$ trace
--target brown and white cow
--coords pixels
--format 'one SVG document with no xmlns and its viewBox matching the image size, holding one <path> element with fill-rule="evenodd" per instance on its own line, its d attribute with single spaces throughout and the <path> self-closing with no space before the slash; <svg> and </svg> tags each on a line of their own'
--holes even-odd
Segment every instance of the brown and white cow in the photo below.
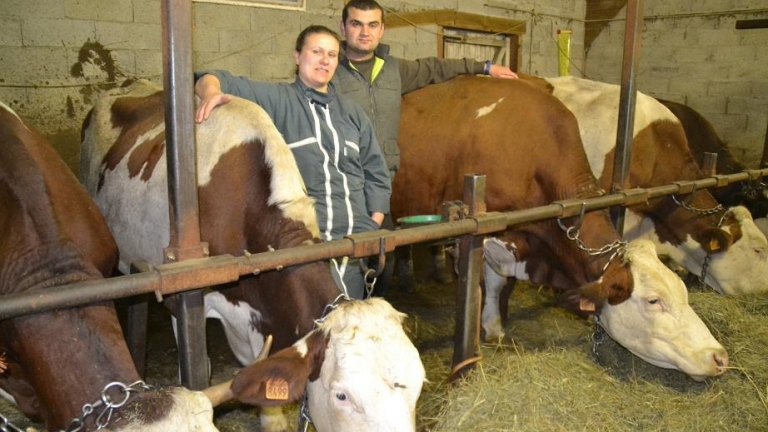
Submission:
<svg viewBox="0 0 768 432">
<path fill-rule="evenodd" d="M 402 329 L 403 316 L 384 301 L 362 300 L 359 307 L 337 307 L 324 319 L 335 324 L 318 333 L 311 333 L 329 305 L 334 305 L 340 294 L 326 262 L 314 262 L 248 277 L 205 296 L 206 316 L 222 320 L 230 347 L 240 362 L 248 365 L 262 348 L 266 335 L 274 335 L 274 348 L 285 350 L 268 360 L 268 366 L 245 375 L 269 379 L 269 374 L 293 379 L 289 400 L 279 400 L 280 405 L 299 398 L 308 379 L 309 409 L 319 432 L 342 430 L 371 431 L 415 431 L 415 406 L 425 375 L 418 353 Z M 312 200 L 307 196 L 293 155 L 266 113 L 255 104 L 238 98 L 214 111 L 211 117 L 196 128 L 198 189 L 202 240 L 208 243 L 211 255 L 254 253 L 315 243 L 320 238 Z M 169 244 L 169 222 L 164 127 L 163 94 L 160 88 L 146 81 L 139 81 L 128 87 L 107 93 L 97 103 L 85 124 L 81 163 L 83 181 L 105 216 L 120 249 L 120 269 L 126 272 L 133 261 L 162 262 L 161 250 Z M 262 415 L 264 431 L 286 430 L 286 419 Z M 262 397 L 243 400 L 268 404 Z M 235 395 L 251 394 L 240 387 Z M 390 401 L 387 410 L 380 403 Z"/>
<path fill-rule="evenodd" d="M 604 194 L 591 174 L 574 116 L 556 98 L 523 81 L 463 76 L 442 84 L 429 86 L 406 95 L 403 100 L 400 133 L 402 167 L 395 178 L 392 205 L 393 217 L 435 212 L 442 202 L 462 199 L 463 175 L 469 173 L 486 174 L 486 201 L 488 211 L 511 211 L 545 205 L 557 200 L 596 197 Z M 612 250 L 624 253 L 612 260 L 610 254 L 590 255 L 567 237 L 554 220 L 523 225 L 501 233 L 493 242 L 503 250 L 496 269 L 509 264 L 509 271 L 505 275 L 553 286 L 567 292 L 575 308 L 584 300 L 594 302 L 602 326 L 620 343 L 639 356 L 657 365 L 678 369 L 696 378 L 721 374 L 728 362 L 727 354 L 688 304 L 683 282 L 660 262 L 649 243 L 643 242 Z M 585 213 L 578 237 L 589 248 L 599 248 L 621 241 L 605 210 Z M 486 299 L 482 318 L 487 340 L 502 335 L 497 294 L 503 284 L 490 283 L 486 274 Z"/>
<path fill-rule="evenodd" d="M 652 200 L 648 205 L 634 206 L 626 212 L 624 239 L 647 238 L 656 244 L 659 254 L 668 256 L 693 274 L 700 275 L 707 261 L 705 283 L 718 292 L 728 294 L 768 291 L 768 242 L 744 207 L 734 207 L 725 212 L 710 213 L 691 210 L 675 203 L 671 197 Z M 638 91 L 635 109 L 634 136 L 631 151 L 632 158 L 625 188 L 647 188 L 669 184 L 676 181 L 706 178 L 691 154 L 685 134 L 677 118 L 657 100 Z M 606 190 L 611 186 L 620 86 L 571 77 L 545 78 L 553 88 L 553 95 L 562 101 L 576 116 L 584 145 L 592 171 Z M 686 201 L 691 208 L 702 210 L 714 209 L 719 203 L 707 189 L 697 191 L 690 197 L 680 197 L 677 201 Z"/>
<path fill-rule="evenodd" d="M 0 257 L 0 295 L 42 290 L 59 285 L 100 279 L 111 274 L 117 259 L 117 248 L 103 217 L 76 178 L 43 136 L 0 101 Z M 84 414 L 85 404 L 96 404 L 109 383 L 118 382 L 128 386 L 140 380 L 124 339 L 112 302 L 100 302 L 82 307 L 35 314 L 0 321 L 0 350 L 7 368 L 0 368 L 0 392 L 11 397 L 21 412 L 33 420 L 43 422 L 48 430 L 62 430 Z M 201 393 L 178 388 L 171 391 L 147 391 L 139 384 L 129 406 L 116 411 L 108 425 L 114 431 L 214 431 L 212 403 Z M 101 410 L 96 408 L 95 413 L 85 419 L 82 430 L 96 430 L 94 420 Z M 123 398 L 115 385 L 108 394 L 116 402 Z"/>
<path fill-rule="evenodd" d="M 661 99 L 656 99 L 671 111 L 679 120 L 684 130 L 692 154 L 697 162 L 703 162 L 705 153 L 713 153 L 717 154 L 716 174 L 731 174 L 738 173 L 748 170 L 747 166 L 735 157 L 728 146 L 719 136 L 707 119 L 691 107 L 680 103 Z M 768 200 L 767 191 L 760 181 L 733 183 L 723 187 L 709 189 L 717 201 L 727 207 L 742 205 L 748 208 L 756 222 L 758 218 L 765 218 L 768 213 Z"/>
</svg>

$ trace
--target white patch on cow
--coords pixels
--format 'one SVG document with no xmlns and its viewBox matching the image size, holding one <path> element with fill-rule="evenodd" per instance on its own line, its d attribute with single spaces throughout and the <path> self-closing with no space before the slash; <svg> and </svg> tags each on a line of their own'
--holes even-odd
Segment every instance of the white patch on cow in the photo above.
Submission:
<svg viewBox="0 0 768 432">
<path fill-rule="evenodd" d="M 261 426 L 261 430 L 264 432 L 280 432 L 291 431 L 292 429 L 280 406 L 273 407 L 260 407 L 259 415 Z"/>
<path fill-rule="evenodd" d="M 307 340 L 314 332 L 309 332 L 295 343 L 294 343 L 293 347 L 301 357 L 305 357 L 309 351 L 309 346 L 308 348 Z"/>
<path fill-rule="evenodd" d="M 235 356 L 242 365 L 250 365 L 260 353 L 266 337 L 257 331 L 254 325 L 262 320 L 262 314 L 243 301 L 236 305 L 229 302 L 223 294 L 215 291 L 205 295 L 204 300 L 206 317 L 218 319 L 222 322 L 228 342 Z"/>
<path fill-rule="evenodd" d="M 132 423 L 119 429 L 120 432 L 160 432 L 179 431 L 202 432 L 219 432 L 213 422 L 213 408 L 209 399 L 201 392 L 188 390 L 178 386 L 172 390 L 171 395 L 173 402 L 171 410 L 166 416 L 154 423 L 147 423 L 140 418 L 134 419 Z"/>
<path fill-rule="evenodd" d="M 492 341 L 504 337 L 502 321 L 499 309 L 499 296 L 509 277 L 513 277 L 522 280 L 530 280 L 529 276 L 525 271 L 525 262 L 517 260 L 516 255 L 509 249 L 516 250 L 515 245 L 503 242 L 497 238 L 490 237 L 485 239 L 483 244 L 484 260 L 484 273 L 485 289 L 484 306 L 482 310 L 481 322 L 485 333 L 485 341 Z"/>
<path fill-rule="evenodd" d="M 618 123 L 618 111 L 621 86 L 567 76 L 563 77 L 544 78 L 554 87 L 553 93 L 575 116 L 579 124 L 580 133 L 592 172 L 596 178 L 601 178 L 604 168 L 605 156 L 615 148 Z M 668 109 L 655 99 L 638 91 L 636 95 L 635 114 L 633 129 L 633 136 L 637 136 L 639 132 L 655 121 L 667 121 L 679 123 L 677 117 Z"/>
<path fill-rule="evenodd" d="M 319 378 L 307 385 L 310 414 L 317 431 L 415 432 L 415 408 L 425 377 L 425 372 L 417 350 L 403 330 L 402 323 L 405 315 L 397 311 L 383 299 L 374 298 L 363 301 L 359 300 L 342 303 L 333 312 L 329 314 L 319 328 L 330 336 Z"/>
<path fill-rule="evenodd" d="M 145 261 L 156 265 L 164 262 L 162 251 L 170 242 L 167 181 L 167 162 L 165 154 L 159 159 L 151 177 L 146 182 L 138 176 L 130 178 L 127 164 L 132 152 L 124 157 L 112 172 L 108 172 L 103 188 L 97 192 L 103 160 L 112 144 L 116 142 L 121 130 L 111 126 L 111 108 L 117 98 L 126 96 L 145 97 L 161 89 L 147 80 L 140 80 L 129 87 L 110 90 L 95 104 L 90 127 L 85 130 L 81 156 L 81 181 L 102 211 L 120 249 L 119 271 L 128 274 L 132 262 Z M 303 222 L 314 237 L 319 238 L 313 200 L 306 195 L 299 171 L 291 152 L 265 112 L 254 103 L 236 98 L 229 103 L 215 109 L 208 120 L 197 126 L 197 158 L 198 184 L 202 186 L 210 181 L 211 172 L 223 153 L 250 140 L 263 138 L 266 162 L 272 166 L 271 192 L 268 203 L 277 205 L 286 217 Z M 146 139 L 163 129 L 162 121 L 142 136 Z"/>
<path fill-rule="evenodd" d="M 709 330 L 688 303 L 688 291 L 681 280 L 658 260 L 654 244 L 645 240 L 636 240 L 628 243 L 623 260 L 631 265 L 634 287 L 629 299 L 617 305 L 605 304 L 599 316 L 599 323 L 612 338 L 638 356 L 659 367 L 681 370 L 695 379 L 722 374 L 728 364 L 728 354 L 722 346 L 712 335 Z"/>
<path fill-rule="evenodd" d="M 477 119 L 486 115 L 490 114 L 496 107 L 496 106 L 504 100 L 504 98 L 500 98 L 494 103 L 490 105 L 483 107 L 480 108 L 476 110 L 476 115 L 475 119 Z"/>
<path fill-rule="evenodd" d="M 754 222 L 757 228 L 766 236 L 768 236 L 768 218 L 764 217 L 760 218 L 754 219 Z"/>
</svg>

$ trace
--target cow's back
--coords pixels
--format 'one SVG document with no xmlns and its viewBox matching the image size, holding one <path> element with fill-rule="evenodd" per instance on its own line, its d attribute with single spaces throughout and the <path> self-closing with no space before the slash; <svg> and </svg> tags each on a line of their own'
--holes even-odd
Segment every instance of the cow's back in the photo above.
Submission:
<svg viewBox="0 0 768 432">
<path fill-rule="evenodd" d="M 515 80 L 498 80 L 479 77 L 463 76 L 442 84 L 429 86 L 406 95 L 403 102 L 400 133 L 401 157 L 405 165 L 396 175 L 392 203 L 393 212 L 396 216 L 435 212 L 443 201 L 462 198 L 463 174 L 479 173 L 487 176 L 487 203 L 489 211 L 507 211 L 547 204 L 554 200 L 576 196 L 593 196 L 599 193 L 580 145 L 577 125 L 573 116 L 559 101 L 526 82 Z"/>
<path fill-rule="evenodd" d="M 486 175 L 486 202 L 488 211 L 510 211 L 547 205 L 556 200 L 596 197 L 603 194 L 591 172 L 581 141 L 575 117 L 563 104 L 539 86 L 520 80 L 502 80 L 471 76 L 462 76 L 441 84 L 428 86 L 404 96 L 400 128 L 401 166 L 393 184 L 392 213 L 394 217 L 438 212 L 442 202 L 462 199 L 464 175 L 475 173 Z M 518 246 L 518 251 L 528 250 L 526 270 L 534 282 L 571 290 L 601 277 L 605 257 L 589 257 L 564 235 L 552 220 L 514 228 L 514 233 L 504 233 L 510 243 L 536 245 L 536 247 Z M 580 238 L 590 247 L 602 247 L 619 239 L 605 210 L 586 214 Z"/>
<path fill-rule="evenodd" d="M 39 132 L 23 121 L 5 106 L 0 104 L 0 243 L 0 295 L 42 290 L 55 286 L 100 279 L 111 273 L 117 257 L 116 246 L 102 217 L 73 174 Z M 81 411 L 83 404 L 96 398 L 106 384 L 105 377 L 130 383 L 139 378 L 125 344 L 115 312 L 111 305 L 102 303 L 71 309 L 36 314 L 5 320 L 0 323 L 0 344 L 10 360 L 10 373 L 0 374 L 0 385 L 15 398 L 21 410 L 30 417 L 44 420 L 49 428 L 62 428 Z"/>
</svg>

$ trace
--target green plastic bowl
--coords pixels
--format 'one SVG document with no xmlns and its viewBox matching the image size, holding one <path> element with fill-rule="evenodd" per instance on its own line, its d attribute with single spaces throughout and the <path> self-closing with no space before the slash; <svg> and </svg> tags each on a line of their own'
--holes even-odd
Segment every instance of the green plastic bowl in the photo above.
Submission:
<svg viewBox="0 0 768 432">
<path fill-rule="evenodd" d="M 416 215 L 404 217 L 397 219 L 398 225 L 404 228 L 413 227 L 417 226 L 437 223 L 442 222 L 442 215 Z"/>
</svg>

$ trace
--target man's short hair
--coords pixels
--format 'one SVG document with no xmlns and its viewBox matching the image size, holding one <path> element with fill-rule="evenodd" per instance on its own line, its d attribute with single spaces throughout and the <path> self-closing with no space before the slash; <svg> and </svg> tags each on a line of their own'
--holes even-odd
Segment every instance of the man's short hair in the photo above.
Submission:
<svg viewBox="0 0 768 432">
<path fill-rule="evenodd" d="M 377 10 L 381 11 L 382 23 L 384 22 L 384 10 L 382 6 L 374 0 L 350 0 L 343 9 L 342 16 L 342 23 L 346 25 L 346 22 L 349 14 L 348 13 L 348 8 L 354 8 L 365 11 L 373 10 Z"/>
</svg>

